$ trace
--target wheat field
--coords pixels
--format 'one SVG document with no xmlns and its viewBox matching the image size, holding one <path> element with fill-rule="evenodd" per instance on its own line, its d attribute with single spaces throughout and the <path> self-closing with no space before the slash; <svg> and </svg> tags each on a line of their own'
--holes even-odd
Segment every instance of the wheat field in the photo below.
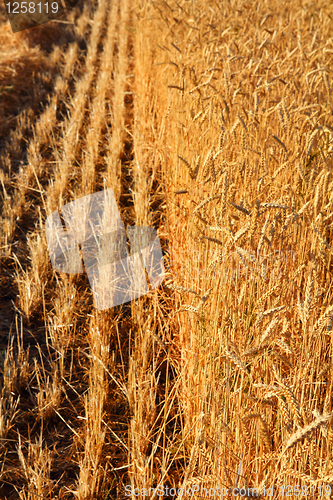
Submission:
<svg viewBox="0 0 333 500">
<path fill-rule="evenodd" d="M 333 498 L 333 338 L 333 174 L 333 5 L 330 1 L 288 0 L 86 0 L 61 19 L 13 35 L 2 4 L 0 16 L 0 499 L 182 499 L 187 490 L 192 498 L 251 497 L 270 498 Z M 86 274 L 65 274 L 52 269 L 45 232 L 46 217 L 73 200 L 112 187 L 124 224 L 156 227 L 163 250 L 165 281 L 147 295 L 107 310 L 97 311 Z"/>
</svg>

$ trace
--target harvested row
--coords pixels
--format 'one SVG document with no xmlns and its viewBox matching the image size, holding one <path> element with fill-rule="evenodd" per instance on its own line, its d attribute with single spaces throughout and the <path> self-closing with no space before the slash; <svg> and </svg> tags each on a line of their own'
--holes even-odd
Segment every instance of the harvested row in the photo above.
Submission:
<svg viewBox="0 0 333 500">
<path fill-rule="evenodd" d="M 114 1 L 109 13 L 107 34 L 105 38 L 99 74 L 96 81 L 96 92 L 90 115 L 90 125 L 87 130 L 85 152 L 83 160 L 81 181 L 77 185 L 74 199 L 93 192 L 103 183 L 103 188 L 112 188 L 116 194 L 122 192 L 121 178 L 115 174 L 119 168 L 120 156 L 124 148 L 123 137 L 124 118 L 120 119 L 119 112 L 124 116 L 124 96 L 127 70 L 127 64 L 123 60 L 128 43 L 130 1 L 119 2 Z M 109 481 L 104 478 L 107 467 L 114 467 L 114 457 L 109 455 L 106 462 L 105 453 L 107 447 L 107 431 L 114 426 L 110 412 L 118 412 L 113 401 L 113 391 L 119 390 L 114 383 L 110 391 L 110 371 L 115 374 L 115 350 L 111 359 L 111 351 L 121 322 L 113 314 L 96 311 L 90 315 L 91 319 L 87 326 L 89 347 L 89 393 L 84 397 L 85 417 L 85 445 L 79 464 L 80 470 L 77 493 L 79 499 L 95 498 L 107 489 Z M 102 134 L 108 121 L 106 116 L 111 110 L 111 126 L 108 130 L 110 136 L 106 142 Z M 114 47 L 117 42 L 117 57 L 114 57 Z M 107 180 L 112 168 L 112 182 Z M 123 453 L 124 444 L 120 440 Z M 113 72 L 114 79 L 109 78 Z M 116 439 L 112 435 L 111 442 Z"/>
</svg>

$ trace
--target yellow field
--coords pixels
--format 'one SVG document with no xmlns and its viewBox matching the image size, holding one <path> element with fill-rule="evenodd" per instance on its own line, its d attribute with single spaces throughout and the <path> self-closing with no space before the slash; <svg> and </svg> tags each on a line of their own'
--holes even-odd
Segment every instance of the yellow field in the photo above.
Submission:
<svg viewBox="0 0 333 500">
<path fill-rule="evenodd" d="M 333 340 L 333 232 L 333 5 L 330 1 L 286 0 L 169 0 L 87 0 L 66 17 L 30 31 L 12 34 L 2 5 L 0 15 L 0 392 L 0 499 L 87 499 L 164 498 L 221 498 L 225 496 L 273 498 L 333 498 Z M 65 274 L 52 270 L 45 233 L 46 217 L 75 199 L 112 187 L 124 224 L 156 227 L 163 247 L 166 278 L 160 286 L 137 300 L 105 311 L 96 310 L 86 274 Z"/>
</svg>

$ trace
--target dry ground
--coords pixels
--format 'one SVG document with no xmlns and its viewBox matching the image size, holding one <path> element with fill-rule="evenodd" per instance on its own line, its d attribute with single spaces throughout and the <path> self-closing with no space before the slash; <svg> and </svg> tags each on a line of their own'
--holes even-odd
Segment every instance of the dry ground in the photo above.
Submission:
<svg viewBox="0 0 333 500">
<path fill-rule="evenodd" d="M 141 489 L 198 485 L 208 488 L 255 488 L 263 495 L 264 487 L 274 486 L 274 498 L 283 498 L 282 486 L 295 498 L 333 497 L 332 443 L 333 329 L 332 270 L 333 179 L 332 172 L 333 132 L 332 105 L 333 7 L 330 1 L 272 0 L 189 1 L 89 0 L 76 7 L 66 18 L 14 36 L 0 8 L 0 179 L 1 183 L 0 266 L 0 499 L 91 499 L 125 498 L 125 485 Z M 56 273 L 50 265 L 45 234 L 45 217 L 73 199 L 112 187 L 125 225 L 149 225 L 157 228 L 163 248 L 167 274 L 162 286 L 135 301 L 104 311 L 95 310 L 87 276 Z"/>
</svg>

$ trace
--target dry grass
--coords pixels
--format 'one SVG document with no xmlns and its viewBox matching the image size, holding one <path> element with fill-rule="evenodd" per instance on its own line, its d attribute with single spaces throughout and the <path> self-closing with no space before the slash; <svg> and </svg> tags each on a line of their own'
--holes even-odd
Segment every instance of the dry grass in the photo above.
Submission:
<svg viewBox="0 0 333 500">
<path fill-rule="evenodd" d="M 274 487 L 278 499 L 282 486 L 305 487 L 333 484 L 332 455 L 332 261 L 333 188 L 332 167 L 333 135 L 332 105 L 333 9 L 329 2 L 247 1 L 216 2 L 106 0 L 88 3 L 70 14 L 71 25 L 54 24 L 58 46 L 47 29 L 12 35 L 4 22 L 0 34 L 6 48 L 0 56 L 0 75 L 1 151 L 1 221 L 0 244 L 1 273 L 0 366 L 0 498 L 94 499 L 126 498 L 124 487 L 148 488 L 189 486 L 255 488 Z M 86 275 L 65 275 L 52 270 L 48 257 L 44 225 L 47 216 L 69 201 L 106 188 L 113 188 L 125 225 L 155 225 L 163 245 L 167 275 L 165 282 L 146 296 L 108 311 L 96 311 Z M 26 93 L 42 97 L 24 100 Z"/>
</svg>

